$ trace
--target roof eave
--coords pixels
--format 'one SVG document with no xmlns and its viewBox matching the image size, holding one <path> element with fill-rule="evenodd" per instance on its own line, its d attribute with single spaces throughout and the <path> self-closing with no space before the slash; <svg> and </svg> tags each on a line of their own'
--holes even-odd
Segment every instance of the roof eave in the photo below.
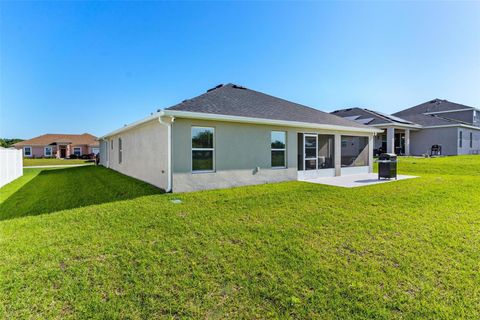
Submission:
<svg viewBox="0 0 480 320">
<path fill-rule="evenodd" d="M 100 137 L 97 139 L 98 141 L 103 140 L 106 138 L 113 136 L 126 131 L 143 124 L 157 119 L 163 115 L 164 111 L 159 111 L 152 115 L 138 121 L 132 123 L 123 127 L 113 131 Z"/>
<path fill-rule="evenodd" d="M 366 133 L 380 133 L 384 131 L 373 127 L 364 126 L 366 128 L 333 125 L 325 124 L 311 123 L 260 118 L 236 116 L 205 113 L 174 110 L 170 110 L 166 109 L 156 113 L 139 121 L 135 122 L 113 131 L 98 138 L 98 140 L 103 140 L 109 137 L 116 135 L 134 128 L 143 124 L 159 118 L 165 116 L 193 119 L 209 120 L 244 123 L 274 125 L 292 127 L 296 127 L 322 129 L 353 132 Z"/>
<path fill-rule="evenodd" d="M 250 117 L 236 116 L 216 114 L 195 112 L 174 110 L 164 110 L 162 115 L 183 118 L 196 119 L 209 120 L 244 123 L 260 124 L 284 126 L 289 127 L 295 127 L 323 129 L 354 132 L 371 133 L 380 133 L 384 131 L 382 130 L 371 127 L 365 126 L 365 128 L 324 124 L 302 122 L 270 119 Z"/>
<path fill-rule="evenodd" d="M 393 126 L 410 128 L 415 129 L 420 129 L 424 128 L 420 125 L 416 124 L 405 124 L 393 122 L 387 122 L 389 123 L 372 124 L 371 126 L 379 127 L 386 126 Z"/>
</svg>

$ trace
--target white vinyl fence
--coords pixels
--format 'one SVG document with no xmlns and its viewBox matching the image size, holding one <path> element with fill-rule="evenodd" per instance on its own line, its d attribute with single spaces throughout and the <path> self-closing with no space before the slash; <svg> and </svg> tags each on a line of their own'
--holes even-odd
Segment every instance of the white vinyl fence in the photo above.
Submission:
<svg viewBox="0 0 480 320">
<path fill-rule="evenodd" d="M 5 185 L 23 175 L 22 150 L 10 149 L 5 149 L 0 147 L 0 188 Z"/>
</svg>

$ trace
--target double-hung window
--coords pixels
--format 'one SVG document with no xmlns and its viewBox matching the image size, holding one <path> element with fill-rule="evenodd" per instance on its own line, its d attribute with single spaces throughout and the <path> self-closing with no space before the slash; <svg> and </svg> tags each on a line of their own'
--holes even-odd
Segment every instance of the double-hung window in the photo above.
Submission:
<svg viewBox="0 0 480 320">
<path fill-rule="evenodd" d="M 44 156 L 47 157 L 51 157 L 52 155 L 52 147 L 47 146 L 47 147 L 44 148 Z"/>
<path fill-rule="evenodd" d="M 191 131 L 192 155 L 192 172 L 212 172 L 215 170 L 214 155 L 214 128 L 210 127 L 192 127 Z"/>
<path fill-rule="evenodd" d="M 286 132 L 282 131 L 271 131 L 271 168 L 286 168 Z"/>
<path fill-rule="evenodd" d="M 24 149 L 24 155 L 25 157 L 29 157 L 32 156 L 32 150 L 30 146 L 25 146 Z"/>
<path fill-rule="evenodd" d="M 81 147 L 74 147 L 73 150 L 73 154 L 77 156 L 81 156 Z"/>
<path fill-rule="evenodd" d="M 122 162 L 122 155 L 123 151 L 122 140 L 120 137 L 118 140 L 118 161 L 120 165 Z"/>
</svg>

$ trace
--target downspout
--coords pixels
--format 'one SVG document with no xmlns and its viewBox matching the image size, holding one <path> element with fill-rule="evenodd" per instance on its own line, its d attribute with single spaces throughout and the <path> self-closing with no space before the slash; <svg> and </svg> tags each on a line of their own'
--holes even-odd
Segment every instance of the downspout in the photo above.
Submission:
<svg viewBox="0 0 480 320">
<path fill-rule="evenodd" d="M 166 192 L 171 192 L 172 190 L 172 132 L 171 127 L 172 129 L 172 124 L 175 120 L 174 116 L 170 117 L 164 117 L 164 119 L 163 120 L 161 115 L 158 119 L 160 123 L 161 124 L 166 126 L 167 128 L 167 187 Z"/>
</svg>

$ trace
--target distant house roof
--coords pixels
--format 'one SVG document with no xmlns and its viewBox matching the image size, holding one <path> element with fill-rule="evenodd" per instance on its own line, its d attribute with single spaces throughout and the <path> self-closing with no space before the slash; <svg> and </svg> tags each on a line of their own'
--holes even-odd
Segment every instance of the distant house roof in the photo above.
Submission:
<svg viewBox="0 0 480 320">
<path fill-rule="evenodd" d="M 228 84 L 218 86 L 197 97 L 182 102 L 165 110 L 182 111 L 223 115 L 267 119 L 331 125 L 358 128 L 369 128 L 359 123 L 346 119 L 309 107 L 289 101 L 233 84 Z"/>
<path fill-rule="evenodd" d="M 99 143 L 96 139 L 98 138 L 88 133 L 77 135 L 79 134 L 46 134 L 27 140 L 22 141 L 13 145 L 16 146 L 43 146 L 66 143 L 64 144 L 83 145 L 87 145 L 95 147 L 99 145 Z"/>
<path fill-rule="evenodd" d="M 356 108 L 351 108 L 333 111 L 332 114 L 363 124 L 368 125 L 390 124 L 405 125 L 415 125 L 414 123 L 408 120 L 376 111 L 363 108 L 354 107 Z"/>
<path fill-rule="evenodd" d="M 468 106 L 448 101 L 449 100 L 434 99 L 429 101 L 401 111 L 395 113 L 393 115 L 402 117 L 406 115 L 419 114 L 429 113 L 436 112 L 442 112 L 456 110 L 473 110 L 476 108 Z"/>
<path fill-rule="evenodd" d="M 433 126 L 456 125 L 474 125 L 470 122 L 466 122 L 452 118 L 448 115 L 452 112 L 470 111 L 477 110 L 476 108 L 440 99 L 434 99 L 429 101 L 407 109 L 394 113 L 394 116 L 402 117 L 403 118 L 416 123 L 422 126 Z"/>
</svg>

